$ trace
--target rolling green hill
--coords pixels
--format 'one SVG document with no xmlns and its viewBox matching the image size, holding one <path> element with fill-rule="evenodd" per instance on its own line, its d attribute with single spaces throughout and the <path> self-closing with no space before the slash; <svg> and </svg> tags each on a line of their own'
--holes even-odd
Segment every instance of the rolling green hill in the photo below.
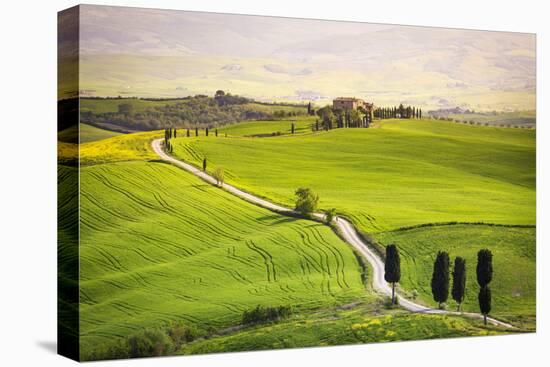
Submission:
<svg viewBox="0 0 550 367">
<path fill-rule="evenodd" d="M 295 134 L 311 133 L 312 129 L 312 124 L 315 124 L 316 117 L 301 117 L 299 118 L 295 118 L 283 120 L 261 121 L 254 121 L 238 123 L 238 124 L 227 125 L 218 129 L 219 133 L 223 134 L 227 133 L 228 136 L 253 136 L 266 137 L 291 134 L 291 126 L 293 122 L 295 125 Z"/>
<path fill-rule="evenodd" d="M 494 257 L 494 280 L 491 284 L 493 295 L 493 305 L 491 314 L 501 320 L 506 320 L 524 328 L 535 328 L 536 284 L 535 278 L 536 270 L 535 252 L 536 246 L 536 228 L 509 227 L 481 225 L 442 225 L 387 232 L 376 234 L 375 238 L 383 245 L 394 243 L 398 245 L 401 253 L 402 280 L 400 285 L 407 291 L 417 290 L 420 300 L 429 305 L 436 306 L 432 298 L 430 283 L 435 256 L 439 250 L 448 251 L 452 263 L 457 255 L 466 259 L 467 273 L 467 291 L 462 310 L 478 312 L 478 295 L 479 287 L 476 281 L 477 250 L 490 247 Z M 448 309 L 456 309 L 455 303 L 449 293 Z"/>
<path fill-rule="evenodd" d="M 383 232 L 401 227 L 428 223 L 454 221 L 512 224 L 535 224 L 535 131 L 460 125 L 451 122 L 409 121 L 386 121 L 371 129 L 342 129 L 299 136 L 284 136 L 277 138 L 177 138 L 174 142 L 176 156 L 198 165 L 206 156 L 210 167 L 222 166 L 225 170 L 228 182 L 282 204 L 293 205 L 295 188 L 303 186 L 310 187 L 320 195 L 322 208 L 335 207 L 338 212 L 349 217 L 363 230 L 369 232 Z"/>
<path fill-rule="evenodd" d="M 361 270 L 353 252 L 326 226 L 308 221 L 284 217 L 249 204 L 205 183 L 178 168 L 163 163 L 127 162 L 87 166 L 81 169 L 80 284 L 82 349 L 84 359 L 93 358 L 93 351 L 142 329 L 167 325 L 171 322 L 181 322 L 204 330 L 221 328 L 239 324 L 243 311 L 261 304 L 267 306 L 292 305 L 297 312 L 369 297 L 361 280 Z"/>
<path fill-rule="evenodd" d="M 304 346 L 448 336 L 487 334 L 478 322 L 451 317 L 397 315 L 371 331 L 372 311 L 380 312 L 380 300 L 366 289 L 361 279 L 361 270 L 353 251 L 326 226 L 314 222 L 281 216 L 242 201 L 176 167 L 158 161 L 150 146 L 151 139 L 162 136 L 160 131 L 129 134 L 81 144 L 80 286 L 82 358 L 89 359 L 106 357 L 106 348 L 142 330 L 180 323 L 211 333 L 240 324 L 242 312 L 261 304 L 266 306 L 293 305 L 293 319 L 278 325 L 247 329 L 211 341 L 198 341 L 183 348 L 182 353 Z M 374 129 L 354 129 L 269 138 L 247 138 L 238 135 L 263 134 L 274 126 L 259 122 L 237 128 L 227 137 L 174 138 L 175 154 L 197 164 L 206 155 L 210 171 L 219 166 L 226 168 L 226 180 L 279 202 L 292 204 L 293 190 L 300 185 L 312 187 L 321 194 L 321 206 L 333 206 L 350 217 L 381 244 L 398 243 L 403 255 L 402 287 L 409 293 L 416 288 L 422 301 L 430 304 L 429 279 L 433 257 L 439 248 L 467 258 L 469 269 L 468 290 L 465 309 L 475 310 L 474 252 L 487 246 L 495 252 L 494 315 L 528 329 L 534 328 L 535 300 L 535 228 L 474 225 L 430 226 L 404 230 L 399 227 L 451 220 L 500 222 L 507 224 L 534 224 L 534 131 L 487 128 L 434 122 L 380 122 Z M 351 302 L 366 305 L 349 312 L 329 311 Z M 59 143 L 61 159 L 75 150 L 75 144 Z M 61 187 L 65 171 L 73 168 L 60 166 Z M 64 218 L 68 207 L 61 207 L 60 218 Z"/>
<path fill-rule="evenodd" d="M 319 194 L 321 208 L 335 207 L 338 212 L 350 218 L 363 231 L 382 244 L 396 243 L 402 251 L 403 263 L 402 287 L 408 292 L 417 291 L 421 301 L 434 306 L 429 285 L 435 256 L 438 250 L 448 250 L 451 256 L 465 256 L 469 267 L 468 292 L 464 310 L 477 311 L 477 285 L 475 279 L 476 252 L 482 248 L 490 248 L 495 255 L 495 273 L 493 310 L 495 315 L 525 327 L 534 327 L 535 297 L 535 131 L 474 126 L 436 121 L 419 121 L 385 120 L 368 129 L 344 129 L 299 136 L 283 136 L 270 139 L 238 137 L 212 139 L 204 137 L 194 138 L 179 138 L 174 141 L 175 155 L 198 165 L 205 156 L 210 168 L 223 167 L 226 172 L 226 181 L 249 191 L 286 205 L 293 206 L 293 191 L 300 186 L 310 187 Z M 473 224 L 432 226 L 444 222 L 464 222 Z M 478 225 L 473 223 L 506 224 L 513 227 Z M 419 225 L 430 226 L 406 230 L 402 228 Z M 449 300 L 449 307 L 454 307 L 454 302 Z"/>
<path fill-rule="evenodd" d="M 80 142 L 84 143 L 101 140 L 120 135 L 121 133 L 113 131 L 103 129 L 93 126 L 87 124 L 81 123 L 79 130 L 76 125 L 63 130 L 58 133 L 58 140 L 63 142 L 70 143 L 77 143 L 79 135 L 80 133 Z"/>
</svg>

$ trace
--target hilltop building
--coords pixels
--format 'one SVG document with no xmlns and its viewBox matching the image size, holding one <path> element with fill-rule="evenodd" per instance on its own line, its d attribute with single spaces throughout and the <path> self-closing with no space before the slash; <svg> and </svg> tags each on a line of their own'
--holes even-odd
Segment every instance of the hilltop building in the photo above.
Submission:
<svg viewBox="0 0 550 367">
<path fill-rule="evenodd" d="M 373 111 L 374 107 L 373 103 L 368 103 L 361 99 L 352 97 L 338 97 L 333 100 L 333 109 L 352 110 L 356 110 L 361 107 L 368 112 Z"/>
</svg>

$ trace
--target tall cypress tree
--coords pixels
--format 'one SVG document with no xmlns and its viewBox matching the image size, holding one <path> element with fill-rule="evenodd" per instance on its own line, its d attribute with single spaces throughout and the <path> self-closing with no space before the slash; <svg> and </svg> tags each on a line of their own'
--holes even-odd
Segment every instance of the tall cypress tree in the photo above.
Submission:
<svg viewBox="0 0 550 367">
<path fill-rule="evenodd" d="M 187 137 L 190 137 L 190 131 L 188 128 L 186 133 Z"/>
<path fill-rule="evenodd" d="M 481 287 L 481 288 L 479 292 L 478 298 L 480 310 L 484 317 L 484 324 L 487 325 L 487 317 L 491 310 L 491 300 L 492 300 L 490 287 L 488 285 Z"/>
<path fill-rule="evenodd" d="M 454 262 L 452 291 L 451 292 L 453 298 L 457 303 L 457 311 L 460 311 L 462 302 L 464 301 L 465 294 L 466 280 L 466 264 L 465 260 L 461 257 L 456 257 Z"/>
<path fill-rule="evenodd" d="M 206 126 L 205 132 L 205 136 L 208 136 L 209 132 L 209 128 L 207 127 Z"/>
<path fill-rule="evenodd" d="M 384 277 L 387 282 L 392 284 L 392 304 L 396 304 L 395 290 L 395 286 L 400 280 L 401 275 L 400 266 L 400 258 L 398 249 L 396 245 L 391 244 L 386 247 L 385 268 L 385 273 Z"/>
<path fill-rule="evenodd" d="M 199 136 L 198 127 L 196 127 L 195 130 L 195 136 L 198 137 Z"/>
<path fill-rule="evenodd" d="M 477 259 L 477 266 L 476 270 L 477 276 L 477 281 L 480 287 L 487 286 L 491 281 L 493 276 L 492 253 L 489 249 L 483 249 L 478 252 Z"/>
<path fill-rule="evenodd" d="M 447 252 L 439 251 L 435 260 L 431 284 L 432 292 L 434 300 L 439 303 L 439 308 L 442 308 L 442 304 L 447 301 L 449 293 L 449 256 Z"/>
<path fill-rule="evenodd" d="M 489 284 L 492 280 L 493 276 L 492 253 L 489 249 L 483 249 L 478 252 L 476 274 L 477 272 L 477 281 L 480 287 L 478 298 L 480 310 L 484 317 L 484 323 L 487 324 L 487 316 L 491 310 L 491 291 Z"/>
<path fill-rule="evenodd" d="M 206 172 L 207 162 L 206 156 L 204 159 L 203 157 L 203 166 L 202 164 L 203 168 L 203 171 Z"/>
<path fill-rule="evenodd" d="M 295 130 L 295 126 L 293 122 L 291 125 L 291 134 L 294 134 Z"/>
</svg>

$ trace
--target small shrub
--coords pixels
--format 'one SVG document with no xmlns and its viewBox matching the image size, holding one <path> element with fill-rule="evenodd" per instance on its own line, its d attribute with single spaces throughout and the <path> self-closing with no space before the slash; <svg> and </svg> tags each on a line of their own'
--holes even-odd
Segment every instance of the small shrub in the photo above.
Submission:
<svg viewBox="0 0 550 367">
<path fill-rule="evenodd" d="M 314 213 L 317 208 L 319 198 L 317 194 L 314 193 L 311 189 L 307 188 L 300 188 L 295 191 L 296 198 L 297 196 L 295 209 L 303 215 Z"/>
<path fill-rule="evenodd" d="M 147 329 L 128 338 L 129 357 L 134 358 L 169 355 L 174 351 L 174 344 L 171 338 L 167 334 L 160 330 L 154 329 Z"/>
<path fill-rule="evenodd" d="M 283 319 L 288 318 L 291 314 L 291 309 L 289 306 L 265 307 L 258 305 L 257 307 L 249 311 L 247 310 L 243 312 L 242 321 L 242 325 L 251 325 L 270 322 L 277 322 Z"/>
</svg>

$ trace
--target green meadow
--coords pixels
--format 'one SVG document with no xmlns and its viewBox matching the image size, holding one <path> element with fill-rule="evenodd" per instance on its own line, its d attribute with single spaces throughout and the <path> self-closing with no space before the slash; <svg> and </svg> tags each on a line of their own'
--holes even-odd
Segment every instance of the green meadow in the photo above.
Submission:
<svg viewBox="0 0 550 367">
<path fill-rule="evenodd" d="M 180 350 L 180 354 L 197 354 L 289 348 L 297 348 L 383 342 L 401 341 L 472 336 L 501 335 L 506 332 L 501 329 L 490 327 L 482 327 L 479 322 L 456 316 L 416 314 L 401 312 L 390 312 L 386 311 L 373 315 L 376 310 L 370 303 L 350 310 L 346 309 L 329 309 L 296 316 L 289 320 L 281 323 L 248 328 L 234 334 L 217 336 L 192 342 L 186 345 Z"/>
<path fill-rule="evenodd" d="M 59 132 L 58 135 L 58 140 L 63 142 L 70 143 L 77 143 L 80 135 L 80 143 L 84 143 L 96 141 L 101 140 L 120 135 L 121 133 L 104 129 L 99 128 L 88 124 L 81 123 L 81 124 L 72 126 Z"/>
<path fill-rule="evenodd" d="M 531 228 L 478 225 L 452 225 L 432 226 L 380 233 L 373 235 L 380 244 L 385 245 L 392 243 L 398 244 L 401 254 L 401 262 L 402 276 L 400 285 L 409 296 L 414 289 L 418 292 L 418 301 L 436 307 L 437 303 L 432 300 L 430 283 L 434 260 L 438 251 L 448 251 L 452 263 L 457 255 L 466 259 L 467 275 L 465 300 L 462 307 L 463 311 L 479 312 L 478 299 L 479 286 L 476 281 L 476 272 L 477 250 L 484 248 L 490 248 L 494 257 L 494 280 L 491 284 L 493 296 L 491 316 L 504 320 L 523 328 L 530 329 L 535 328 L 536 294 L 536 284 L 535 280 L 536 268 L 536 229 Z M 456 304 L 449 294 L 448 309 L 456 309 Z"/>
<path fill-rule="evenodd" d="M 206 156 L 210 168 L 224 167 L 227 182 L 282 204 L 293 205 L 295 189 L 302 186 L 309 187 L 319 194 L 321 208 L 336 208 L 339 213 L 351 218 L 360 229 L 367 232 L 382 232 L 406 226 L 451 221 L 511 224 L 535 224 L 535 131 L 461 125 L 436 121 L 395 121 L 389 120 L 369 129 L 340 129 L 296 136 L 284 136 L 276 138 L 220 137 L 178 138 L 173 140 L 175 156 L 199 165 Z"/>
<path fill-rule="evenodd" d="M 82 351 L 84 360 L 97 358 L 103 349 L 123 338 L 146 328 L 156 328 L 178 323 L 209 331 L 240 324 L 242 312 L 258 305 L 271 306 L 290 305 L 298 312 L 372 298 L 361 279 L 362 270 L 353 251 L 326 226 L 315 222 L 281 216 L 247 203 L 203 182 L 185 171 L 168 164 L 140 159 L 124 162 L 109 162 L 120 145 L 142 147 L 142 135 L 136 135 L 137 142 L 132 145 L 124 144 L 131 134 L 109 139 L 114 148 L 98 161 L 97 155 L 83 155 L 84 164 L 81 169 L 80 214 L 80 318 Z M 94 143 L 103 147 L 109 140 Z M 96 152 L 89 147 L 83 152 Z"/>
<path fill-rule="evenodd" d="M 468 274 L 468 290 L 463 310 L 478 312 L 477 297 L 478 288 L 475 278 L 476 252 L 482 248 L 491 248 L 495 257 L 495 279 L 493 283 L 493 315 L 527 328 L 534 327 L 535 299 L 535 131 L 466 125 L 439 121 L 399 120 L 377 121 L 371 129 L 342 129 L 324 132 L 264 139 L 232 136 L 227 138 L 179 138 L 174 141 L 175 155 L 198 165 L 206 156 L 209 168 L 224 167 L 226 181 L 251 192 L 289 206 L 293 206 L 293 193 L 298 186 L 310 187 L 320 195 L 320 208 L 336 208 L 338 213 L 351 219 L 358 228 L 381 246 L 395 242 L 400 248 L 403 260 L 401 286 L 409 296 L 417 292 L 419 301 L 432 306 L 436 305 L 431 296 L 430 280 L 435 256 L 439 250 L 449 251 L 451 257 L 460 256 L 467 258 Z M 455 303 L 449 297 L 448 307 L 454 309 Z M 442 225 L 450 223 L 468 223 L 459 225 Z"/>
<path fill-rule="evenodd" d="M 213 339 L 199 339 L 182 347 L 183 354 L 478 335 L 502 332 L 491 327 L 482 327 L 480 321 L 448 316 L 418 315 L 385 310 L 383 303 L 362 280 L 363 270 L 352 250 L 328 226 L 315 222 L 282 216 L 245 202 L 208 184 L 181 169 L 159 161 L 149 144 L 164 133 L 155 131 L 91 140 L 80 145 L 80 323 L 82 359 L 108 358 L 108 348 L 146 329 L 156 329 L 178 324 L 193 328 Z M 535 227 L 535 222 L 534 131 L 473 126 L 429 121 L 378 121 L 372 129 L 344 129 L 327 132 L 311 132 L 312 118 L 295 118 L 296 134 L 289 134 L 291 120 L 247 122 L 220 128 L 220 135 L 172 138 L 176 156 L 198 165 L 206 156 L 209 171 L 222 166 L 226 172 L 226 181 L 279 203 L 293 205 L 293 191 L 300 186 L 310 187 L 320 194 L 322 208 L 334 207 L 381 246 L 397 242 L 402 254 L 402 291 L 410 297 L 415 289 L 419 302 L 433 305 L 429 285 L 433 259 L 439 249 L 467 259 L 468 287 L 464 309 L 477 312 L 477 286 L 475 282 L 475 255 L 478 249 L 488 247 L 494 252 L 493 315 L 530 331 L 535 327 Z M 243 312 L 257 306 L 293 306 L 292 318 L 275 324 L 239 329 Z M 60 162 L 73 162 L 77 145 L 62 141 L 59 145 Z M 499 223 L 502 227 L 478 224 L 422 225 L 449 221 Z M 73 167 L 59 166 L 60 187 L 72 185 L 63 181 Z M 61 219 L 71 215 L 69 205 L 60 205 Z M 266 136 L 278 130 L 282 135 L 266 138 L 248 136 Z"/>
<path fill-rule="evenodd" d="M 312 126 L 315 122 L 316 117 L 299 117 L 285 120 L 259 121 L 249 121 L 236 124 L 227 125 L 218 129 L 219 133 L 230 136 L 261 137 L 267 137 L 291 134 L 291 127 L 293 123 L 295 127 L 295 134 L 301 134 L 310 133 L 312 130 Z"/>
</svg>

